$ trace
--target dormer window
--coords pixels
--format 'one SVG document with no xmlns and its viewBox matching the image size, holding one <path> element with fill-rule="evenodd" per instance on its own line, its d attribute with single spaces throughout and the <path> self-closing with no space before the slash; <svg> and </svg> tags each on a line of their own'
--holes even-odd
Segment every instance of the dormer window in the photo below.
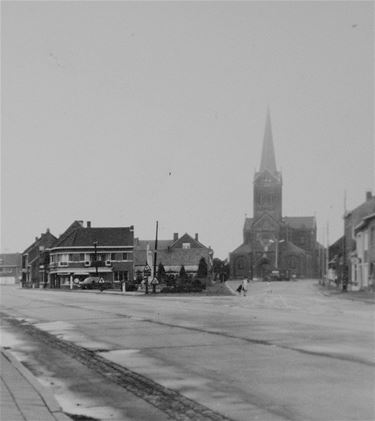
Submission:
<svg viewBox="0 0 375 421">
<path fill-rule="evenodd" d="M 182 248 L 185 249 L 190 249 L 191 248 L 191 244 L 188 242 L 186 243 L 182 243 Z"/>
</svg>

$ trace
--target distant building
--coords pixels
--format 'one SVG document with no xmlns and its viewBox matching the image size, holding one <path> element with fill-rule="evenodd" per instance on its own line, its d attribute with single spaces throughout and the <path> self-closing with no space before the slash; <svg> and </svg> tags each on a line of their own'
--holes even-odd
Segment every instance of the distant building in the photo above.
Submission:
<svg viewBox="0 0 375 421">
<path fill-rule="evenodd" d="M 48 278 L 48 255 L 50 247 L 52 246 L 57 239 L 47 228 L 46 233 L 42 233 L 40 237 L 36 237 L 34 242 L 22 253 L 22 285 L 28 287 L 35 287 L 37 288 L 41 285 L 46 285 Z"/>
<path fill-rule="evenodd" d="M 21 278 L 22 270 L 22 257 L 21 253 L 6 253 L 4 254 L 0 254 L 0 284 L 4 285 L 7 284 L 15 284 L 19 282 Z"/>
<path fill-rule="evenodd" d="M 370 191 L 366 193 L 366 199 L 363 203 L 352 210 L 347 212 L 344 217 L 345 236 L 344 253 L 348 275 L 349 286 L 356 288 L 360 285 L 359 275 L 362 283 L 363 277 L 373 277 L 374 271 L 373 261 L 368 261 L 369 253 L 373 248 L 369 235 L 371 236 L 371 229 L 368 233 L 368 227 L 372 228 L 372 216 L 375 212 L 375 197 Z M 368 266 L 364 265 L 364 262 L 360 260 L 365 256 L 358 256 L 358 250 L 360 254 L 366 250 L 366 262 Z M 367 284 L 367 280 L 363 285 Z"/>
<path fill-rule="evenodd" d="M 352 289 L 365 289 L 374 286 L 375 270 L 375 212 L 361 219 L 363 220 L 354 228 L 354 232 L 356 244 L 356 252 L 351 255 L 351 273 Z"/>
<path fill-rule="evenodd" d="M 197 234 L 193 237 L 186 233 L 180 237 L 178 233 L 174 233 L 173 239 L 167 240 L 158 240 L 157 255 L 156 264 L 162 263 L 167 274 L 178 275 L 183 265 L 187 274 L 196 275 L 198 270 L 199 261 L 204 258 L 209 269 L 212 267 L 213 250 L 200 242 Z M 155 240 L 143 240 L 135 239 L 134 255 L 135 273 L 142 273 L 147 262 L 149 266 L 153 266 Z"/>
<path fill-rule="evenodd" d="M 49 283 L 52 288 L 70 287 L 87 277 L 97 275 L 115 286 L 133 279 L 134 227 L 92 227 L 89 220 L 85 228 L 82 221 L 75 221 L 55 242 L 50 250 L 49 259 Z"/>
<path fill-rule="evenodd" d="M 254 199 L 253 218 L 246 218 L 243 229 L 243 243 L 230 254 L 230 262 L 231 276 L 235 278 L 249 277 L 263 278 L 269 275 L 272 271 L 277 270 L 291 276 L 304 277 L 317 276 L 319 271 L 319 261 L 316 234 L 317 230 L 315 217 L 311 216 L 293 217 L 283 217 L 282 212 L 282 174 L 277 170 L 273 142 L 270 115 L 268 111 L 266 122 L 260 170 L 255 173 L 253 195 Z"/>
</svg>

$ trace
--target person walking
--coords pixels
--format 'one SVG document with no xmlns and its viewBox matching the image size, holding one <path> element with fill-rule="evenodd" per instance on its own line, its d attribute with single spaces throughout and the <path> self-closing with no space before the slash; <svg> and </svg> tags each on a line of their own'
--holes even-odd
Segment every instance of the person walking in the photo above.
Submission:
<svg viewBox="0 0 375 421">
<path fill-rule="evenodd" d="M 242 291 L 244 296 L 248 295 L 247 294 L 248 284 L 248 279 L 246 278 L 244 278 L 242 282 L 242 288 L 241 292 Z"/>
</svg>

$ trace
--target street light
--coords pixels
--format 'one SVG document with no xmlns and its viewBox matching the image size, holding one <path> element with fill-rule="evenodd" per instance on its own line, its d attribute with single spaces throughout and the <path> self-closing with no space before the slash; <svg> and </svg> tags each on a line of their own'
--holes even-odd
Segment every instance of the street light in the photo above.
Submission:
<svg viewBox="0 0 375 421">
<path fill-rule="evenodd" d="M 92 244 L 94 244 L 94 261 L 96 273 L 96 277 L 98 277 L 98 269 L 97 252 L 97 246 L 98 242 L 96 241 Z"/>
<path fill-rule="evenodd" d="M 286 241 L 282 239 L 283 240 L 270 240 L 271 243 L 276 243 L 275 248 L 275 268 L 278 269 L 278 261 L 279 247 L 279 243 L 282 243 Z"/>
</svg>

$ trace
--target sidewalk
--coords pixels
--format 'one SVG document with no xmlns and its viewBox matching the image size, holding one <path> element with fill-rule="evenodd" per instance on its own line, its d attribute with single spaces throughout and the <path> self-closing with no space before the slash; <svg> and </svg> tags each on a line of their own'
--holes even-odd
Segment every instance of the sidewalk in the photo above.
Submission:
<svg viewBox="0 0 375 421">
<path fill-rule="evenodd" d="M 333 285 L 328 285 L 316 284 L 321 293 L 326 296 L 336 296 L 340 298 L 355 301 L 359 301 L 371 304 L 375 304 L 375 293 L 372 291 L 348 291 L 344 292 L 341 287 L 337 287 Z"/>
<path fill-rule="evenodd" d="M 0 365 L 1 369 L 0 376 L 1 381 L 0 392 L 0 419 L 6 421 L 71 421 L 71 418 L 64 414 L 52 394 L 39 383 L 29 370 L 25 367 L 9 352 L 1 348 L 1 356 Z"/>
</svg>

